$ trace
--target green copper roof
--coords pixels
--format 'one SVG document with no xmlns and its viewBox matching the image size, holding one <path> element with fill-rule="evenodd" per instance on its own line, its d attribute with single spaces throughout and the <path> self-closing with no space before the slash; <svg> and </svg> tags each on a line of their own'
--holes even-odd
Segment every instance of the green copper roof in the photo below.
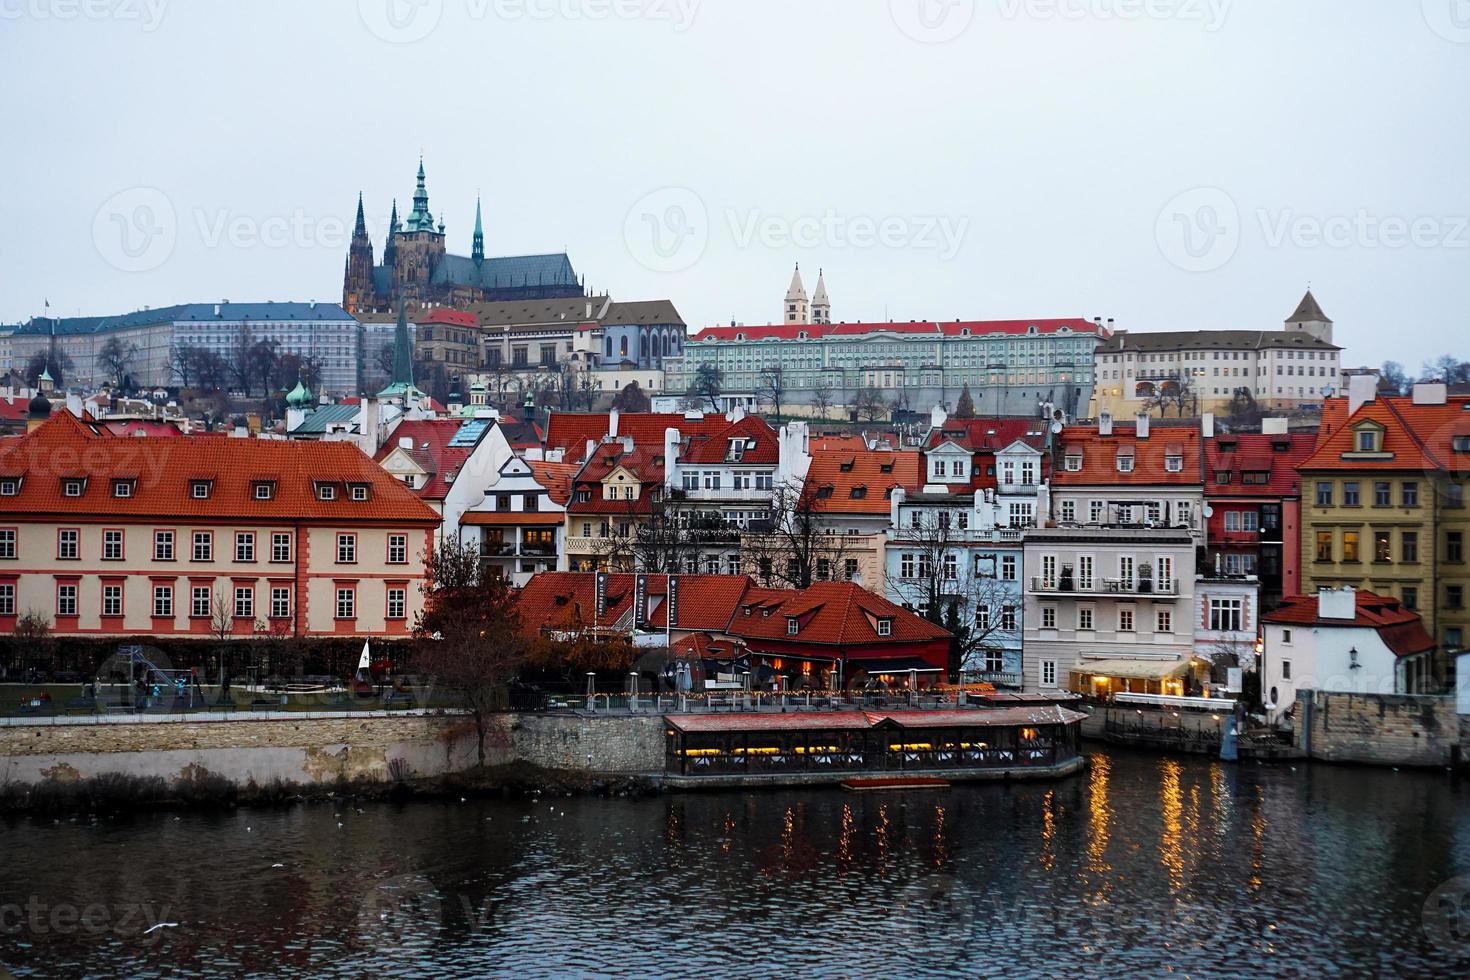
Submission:
<svg viewBox="0 0 1470 980">
<path fill-rule="evenodd" d="M 405 304 L 400 303 L 394 341 L 393 372 L 389 386 L 379 393 L 380 398 L 402 398 L 421 397 L 424 393 L 414 385 L 412 344 L 407 324 Z"/>
<path fill-rule="evenodd" d="M 428 207 L 428 197 L 422 157 L 417 174 L 417 183 L 413 201 L 413 209 L 407 220 L 406 227 L 407 232 L 435 231 L 433 217 Z"/>
<path fill-rule="evenodd" d="M 477 195 L 474 229 L 472 243 L 472 259 L 478 267 L 484 259 L 484 239 L 482 225 L 480 200 Z"/>
<path fill-rule="evenodd" d="M 302 408 L 309 405 L 312 396 L 310 391 L 298 376 L 298 383 L 286 396 L 287 405 L 292 408 Z"/>
</svg>

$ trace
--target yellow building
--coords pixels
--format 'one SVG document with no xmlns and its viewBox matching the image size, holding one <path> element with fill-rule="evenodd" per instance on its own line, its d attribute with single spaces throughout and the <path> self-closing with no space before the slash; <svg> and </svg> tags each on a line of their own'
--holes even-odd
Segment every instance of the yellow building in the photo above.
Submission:
<svg viewBox="0 0 1470 980">
<path fill-rule="evenodd" d="M 1465 508 L 1466 483 L 1470 473 L 1470 396 L 1449 396 L 1443 384 L 1419 384 L 1410 397 L 1377 397 L 1370 381 L 1349 397 L 1328 400 L 1315 452 L 1297 468 L 1302 478 L 1302 591 L 1311 594 L 1324 587 L 1350 586 L 1401 599 L 1406 608 L 1417 611 L 1445 654 L 1462 649 L 1470 617 L 1465 609 L 1470 577 L 1465 548 L 1470 532 L 1470 512 Z"/>
</svg>

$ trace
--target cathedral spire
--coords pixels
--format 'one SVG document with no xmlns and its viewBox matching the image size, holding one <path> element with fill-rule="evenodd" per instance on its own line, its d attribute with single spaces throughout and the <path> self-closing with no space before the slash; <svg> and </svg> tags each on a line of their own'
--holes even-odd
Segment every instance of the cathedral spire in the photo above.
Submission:
<svg viewBox="0 0 1470 980">
<path fill-rule="evenodd" d="M 472 259 L 477 266 L 483 263 L 484 257 L 484 241 L 481 212 L 481 205 L 479 197 L 477 196 L 474 228 L 472 244 Z"/>
<path fill-rule="evenodd" d="M 428 194 L 426 188 L 426 179 L 422 156 L 417 173 L 417 180 L 415 192 L 413 199 L 413 208 L 407 220 L 407 232 L 428 232 L 433 233 L 435 230 L 433 218 L 428 206 Z"/>
<path fill-rule="evenodd" d="M 406 303 L 400 299 L 394 340 L 393 357 L 393 368 L 390 384 L 377 395 L 382 399 L 402 399 L 405 407 L 423 393 L 414 385 L 413 374 L 413 359 L 412 344 L 406 318 Z"/>
<path fill-rule="evenodd" d="M 354 236 L 366 236 L 366 230 L 363 197 L 362 193 L 360 190 L 357 208 Z"/>
</svg>

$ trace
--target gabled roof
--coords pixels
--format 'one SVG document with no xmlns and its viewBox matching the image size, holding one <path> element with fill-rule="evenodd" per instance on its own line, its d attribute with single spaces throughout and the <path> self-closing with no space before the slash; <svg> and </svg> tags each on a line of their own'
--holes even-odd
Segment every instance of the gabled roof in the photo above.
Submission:
<svg viewBox="0 0 1470 980">
<path fill-rule="evenodd" d="M 24 477 L 17 495 L 0 497 L 0 512 L 10 516 L 69 515 L 219 519 L 308 520 L 437 525 L 440 517 L 350 442 L 306 442 L 244 438 L 115 437 L 62 411 L 37 430 L 0 447 L 0 475 Z M 62 477 L 85 477 L 85 491 L 78 497 L 63 496 Z M 114 496 L 113 480 L 137 481 L 130 497 Z M 276 484 L 271 500 L 256 499 L 253 487 L 262 481 Z M 368 501 L 352 501 L 345 485 L 368 486 Z M 325 482 L 338 487 L 333 500 L 321 500 L 316 487 Z M 207 498 L 195 499 L 192 486 L 199 481 L 211 485 Z"/>
<path fill-rule="evenodd" d="M 1296 467 L 1313 452 L 1317 434 L 1308 432 L 1293 432 L 1285 434 L 1244 433 L 1240 434 L 1220 434 L 1205 442 L 1205 493 L 1212 497 L 1300 497 L 1301 483 Z M 1267 484 L 1247 484 L 1243 478 L 1245 473 L 1267 473 Z M 1230 483 L 1220 485 L 1218 477 L 1219 472 L 1229 472 Z"/>
<path fill-rule="evenodd" d="M 524 630 L 533 635 L 549 630 L 593 625 L 595 605 L 595 573 L 543 572 L 533 577 L 516 595 L 516 608 Z M 753 582 L 747 576 L 680 575 L 678 589 L 679 612 L 674 629 L 724 632 L 743 596 Z M 633 605 L 636 576 L 630 573 L 613 573 L 608 576 L 607 595 L 608 607 L 596 620 L 606 627 L 616 622 L 630 611 Z M 653 574 L 648 576 L 649 607 L 649 628 L 659 629 L 667 627 L 667 575 Z"/>
<path fill-rule="evenodd" d="M 602 326 L 629 325 L 645 325 L 660 326 L 669 325 L 684 326 L 684 322 L 671 300 L 657 300 L 621 302 L 610 302 L 604 315 L 600 319 Z"/>
<path fill-rule="evenodd" d="M 897 487 L 914 488 L 922 483 L 920 453 L 912 451 L 862 450 L 814 453 L 806 478 L 806 484 L 818 490 L 817 509 L 823 514 L 849 514 L 888 515 L 890 511 L 890 490 Z M 855 497 L 852 492 L 856 488 L 865 488 L 865 493 Z"/>
<path fill-rule="evenodd" d="M 738 439 L 746 441 L 739 463 L 747 465 L 776 465 L 779 461 L 779 445 L 777 434 L 763 418 L 750 416 L 720 425 L 725 419 L 721 416 L 710 416 L 694 432 L 686 437 L 680 457 L 680 463 L 712 464 L 726 462 L 731 442 Z"/>
<path fill-rule="evenodd" d="M 1454 451 L 1456 437 L 1470 438 L 1470 396 L 1449 395 L 1441 405 L 1414 404 L 1412 396 L 1381 396 L 1363 404 L 1349 417 L 1346 398 L 1327 399 L 1314 451 L 1299 465 L 1302 471 L 1342 470 L 1425 471 L 1470 472 L 1470 453 Z M 1383 432 L 1381 457 L 1366 458 L 1356 454 L 1356 431 L 1364 423 L 1379 427 Z"/>
<path fill-rule="evenodd" d="M 1426 631 L 1419 615 L 1403 608 L 1399 599 L 1361 591 L 1356 593 L 1356 618 L 1352 620 L 1324 618 L 1319 615 L 1319 600 L 1317 596 L 1287 596 L 1280 607 L 1262 617 L 1264 622 L 1277 625 L 1293 625 L 1323 628 L 1364 628 L 1376 630 L 1392 652 L 1401 657 L 1435 650 L 1435 642 Z"/>
<path fill-rule="evenodd" d="M 1164 426 L 1153 420 L 1148 438 L 1138 438 L 1135 425 L 1115 424 L 1111 435 L 1101 435 L 1096 425 L 1070 426 L 1057 437 L 1062 459 L 1077 455 L 1082 456 L 1082 469 L 1077 472 L 1068 471 L 1065 463 L 1052 468 L 1051 479 L 1054 486 L 1199 486 L 1201 482 L 1201 438 L 1197 426 Z M 1120 455 L 1132 455 L 1134 462 L 1131 472 L 1120 472 L 1116 461 Z M 1178 472 L 1168 472 L 1166 462 L 1169 456 L 1182 456 L 1182 469 Z"/>
<path fill-rule="evenodd" d="M 775 640 L 832 646 L 914 642 L 948 639 L 950 633 L 912 612 L 851 582 L 818 582 L 805 589 L 794 591 L 751 589 L 726 632 L 750 641 Z M 892 623 L 890 636 L 879 635 L 877 622 L 886 619 Z M 799 623 L 799 631 L 795 636 L 788 634 L 788 619 L 795 617 Z"/>
<path fill-rule="evenodd" d="M 527 462 L 537 483 L 547 490 L 549 497 L 556 503 L 565 507 L 570 499 L 573 479 L 579 467 L 572 463 L 555 463 L 528 460 Z"/>
<path fill-rule="evenodd" d="M 945 441 L 951 441 L 974 452 L 999 452 L 1019 440 L 1039 450 L 1045 445 L 1045 423 L 1038 419 L 1018 418 L 950 418 L 941 426 L 930 430 L 924 445 L 927 450 Z"/>
<path fill-rule="evenodd" d="M 456 419 L 405 419 L 396 426 L 387 442 L 380 448 L 374 458 L 379 464 L 395 452 L 401 450 L 412 459 L 428 476 L 425 484 L 413 491 L 423 500 L 443 500 L 449 491 L 452 481 L 472 453 L 487 429 L 481 431 L 478 438 L 468 445 L 452 445 L 466 424 Z M 402 447 L 403 440 L 411 440 L 411 447 Z"/>
</svg>

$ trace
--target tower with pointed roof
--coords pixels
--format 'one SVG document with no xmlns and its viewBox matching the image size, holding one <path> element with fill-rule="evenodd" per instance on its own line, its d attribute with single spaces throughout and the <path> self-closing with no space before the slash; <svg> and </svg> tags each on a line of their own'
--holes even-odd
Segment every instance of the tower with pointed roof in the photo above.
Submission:
<svg viewBox="0 0 1470 980">
<path fill-rule="evenodd" d="M 401 228 L 400 222 L 397 210 L 395 197 L 392 202 L 392 206 L 387 237 L 383 257 L 383 265 L 390 271 L 396 266 L 396 246 L 395 239 Z"/>
<path fill-rule="evenodd" d="M 363 199 L 360 191 L 356 215 L 356 221 L 349 249 L 344 278 L 343 306 L 349 313 L 370 307 L 373 303 L 374 291 L 372 271 L 374 266 L 374 249 L 366 228 Z"/>
<path fill-rule="evenodd" d="M 472 251 L 471 258 L 477 267 L 482 266 L 484 259 L 484 237 L 483 233 L 480 200 L 477 195 L 475 214 L 475 221 L 472 242 Z"/>
<path fill-rule="evenodd" d="M 831 307 L 824 281 L 824 270 L 819 269 L 819 277 L 811 301 L 811 322 L 817 324 L 831 324 Z"/>
<path fill-rule="evenodd" d="M 807 293 L 804 287 L 800 273 L 798 262 L 784 300 L 784 323 L 789 324 L 811 324 L 811 312 Z"/>
<path fill-rule="evenodd" d="M 1333 342 L 1333 322 L 1325 313 L 1309 288 L 1296 309 L 1285 322 L 1286 332 L 1304 332 L 1329 344 Z"/>
<path fill-rule="evenodd" d="M 405 305 L 400 301 L 395 332 L 393 355 L 393 370 L 389 385 L 378 394 L 378 398 L 402 400 L 406 406 L 411 400 L 422 397 L 424 393 L 414 385 L 414 372 L 412 343 L 407 322 Z"/>
<path fill-rule="evenodd" d="M 420 159 L 412 208 L 401 231 L 394 233 L 395 255 L 392 278 L 395 289 L 395 300 L 401 304 L 406 299 L 420 304 L 429 300 L 429 286 L 433 273 L 445 254 L 445 237 L 441 225 L 436 228 L 429 204 L 424 163 Z"/>
</svg>

